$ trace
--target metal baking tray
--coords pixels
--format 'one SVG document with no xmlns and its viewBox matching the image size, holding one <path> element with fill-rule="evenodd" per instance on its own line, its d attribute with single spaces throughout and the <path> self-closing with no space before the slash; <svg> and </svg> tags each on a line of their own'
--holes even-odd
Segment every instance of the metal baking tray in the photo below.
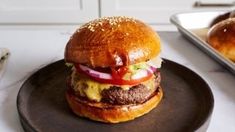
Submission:
<svg viewBox="0 0 235 132">
<path fill-rule="evenodd" d="M 180 13 L 172 15 L 170 18 L 171 23 L 173 23 L 178 29 L 181 34 L 192 42 L 202 50 L 208 54 L 214 59 L 224 66 L 230 71 L 234 74 L 235 74 L 235 63 L 221 55 L 219 52 L 209 45 L 206 41 L 206 35 L 209 29 L 209 26 L 213 19 L 219 15 L 220 15 L 225 13 L 229 11 L 213 11 L 207 12 L 204 11 L 200 12 L 194 12 Z"/>
</svg>

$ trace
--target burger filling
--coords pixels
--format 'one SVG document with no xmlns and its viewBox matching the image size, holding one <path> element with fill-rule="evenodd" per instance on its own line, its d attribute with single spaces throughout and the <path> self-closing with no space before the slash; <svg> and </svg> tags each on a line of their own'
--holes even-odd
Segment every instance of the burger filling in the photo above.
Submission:
<svg viewBox="0 0 235 132">
<path fill-rule="evenodd" d="M 78 64 L 74 66 L 71 76 L 71 86 L 76 96 L 80 97 L 84 97 L 91 101 L 100 102 L 104 102 L 112 104 L 133 104 L 142 103 L 152 96 L 154 92 L 158 89 L 160 82 L 160 72 L 154 67 L 149 64 L 145 63 L 141 63 L 137 64 L 131 65 L 127 67 L 121 67 L 109 70 L 109 71 L 105 70 L 101 72 L 100 70 L 95 70 L 83 65 Z"/>
</svg>

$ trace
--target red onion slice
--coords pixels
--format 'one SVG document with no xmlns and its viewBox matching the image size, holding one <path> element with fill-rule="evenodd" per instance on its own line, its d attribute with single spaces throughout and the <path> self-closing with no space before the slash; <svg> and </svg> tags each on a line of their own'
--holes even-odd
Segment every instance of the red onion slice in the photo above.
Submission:
<svg viewBox="0 0 235 132">
<path fill-rule="evenodd" d="M 152 73 L 153 73 L 158 69 L 155 67 L 150 65 L 148 70 Z"/>
<path fill-rule="evenodd" d="M 113 79 L 112 75 L 108 73 L 104 73 L 102 72 L 96 71 L 86 66 L 79 64 L 79 68 L 84 72 L 85 72 L 91 76 L 97 78 L 105 79 L 109 80 Z M 152 66 L 148 66 L 150 67 L 148 69 L 144 69 L 138 70 L 135 74 L 131 76 L 131 79 L 135 80 L 143 78 L 149 75 L 150 74 L 152 74 L 158 69 Z"/>
<path fill-rule="evenodd" d="M 131 79 L 137 80 L 135 79 L 140 79 L 147 76 L 149 74 L 148 70 L 142 69 L 144 70 L 138 70 L 138 72 L 131 76 Z"/>
<path fill-rule="evenodd" d="M 99 72 L 100 71 L 96 71 L 86 66 L 80 65 L 79 66 L 80 69 L 88 74 L 93 77 L 105 79 L 112 79 L 112 78 L 111 74 Z"/>
</svg>

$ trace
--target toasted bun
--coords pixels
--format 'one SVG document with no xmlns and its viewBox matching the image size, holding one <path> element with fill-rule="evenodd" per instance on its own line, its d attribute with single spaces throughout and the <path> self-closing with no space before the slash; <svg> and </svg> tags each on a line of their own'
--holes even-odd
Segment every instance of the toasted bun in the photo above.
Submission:
<svg viewBox="0 0 235 132">
<path fill-rule="evenodd" d="M 212 27 L 209 31 L 207 35 L 207 42 L 213 47 L 217 50 L 223 55 L 229 59 L 235 62 L 235 18 L 230 18 L 228 19 L 227 19 L 218 23 Z"/>
<path fill-rule="evenodd" d="M 94 20 L 84 25 L 73 34 L 71 38 L 67 44 L 65 51 L 65 61 L 72 63 L 79 63 L 88 65 L 94 67 L 113 67 L 120 66 L 129 65 L 149 60 L 149 59 L 153 58 L 160 53 L 160 39 L 156 32 L 148 26 L 142 22 L 138 20 L 132 18 L 120 16 L 121 17 L 106 17 Z"/>
<path fill-rule="evenodd" d="M 66 98 L 71 108 L 74 113 L 80 116 L 89 118 L 93 120 L 98 121 L 109 123 L 115 123 L 127 121 L 132 120 L 137 117 L 141 116 L 147 113 L 157 106 L 161 99 L 163 95 L 162 89 L 160 88 L 159 87 L 159 91 L 154 93 L 156 94 L 149 99 L 149 100 L 142 104 L 132 105 L 112 105 L 101 103 L 96 103 L 82 100 L 78 98 L 72 94 L 67 91 L 66 96 Z"/>
<path fill-rule="evenodd" d="M 232 12 L 227 12 L 223 14 L 219 15 L 213 19 L 212 23 L 211 21 L 210 27 L 211 27 L 220 22 L 229 18 L 235 17 L 235 11 L 230 11 Z"/>
</svg>

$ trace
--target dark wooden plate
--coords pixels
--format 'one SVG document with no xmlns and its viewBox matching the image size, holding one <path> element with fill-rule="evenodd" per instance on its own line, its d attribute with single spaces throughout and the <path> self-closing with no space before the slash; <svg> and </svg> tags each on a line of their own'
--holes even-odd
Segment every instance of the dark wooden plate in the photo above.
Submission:
<svg viewBox="0 0 235 132">
<path fill-rule="evenodd" d="M 62 60 L 44 67 L 35 73 L 22 85 L 17 98 L 17 106 L 21 122 L 25 131 L 56 132 L 132 132 L 173 132 L 180 131 L 178 132 L 195 131 L 204 131 L 207 129 L 212 111 L 214 102 L 212 93 L 208 85 L 202 78 L 192 71 L 185 67 L 169 60 L 164 60 L 161 70 L 162 78 L 162 84 L 164 96 L 158 107 L 153 110 L 149 113 L 132 121 L 116 124 L 107 124 L 93 121 L 83 118 L 74 115 L 68 106 L 65 99 L 66 79 L 70 71 L 70 69 L 66 67 L 63 60 Z"/>
</svg>

